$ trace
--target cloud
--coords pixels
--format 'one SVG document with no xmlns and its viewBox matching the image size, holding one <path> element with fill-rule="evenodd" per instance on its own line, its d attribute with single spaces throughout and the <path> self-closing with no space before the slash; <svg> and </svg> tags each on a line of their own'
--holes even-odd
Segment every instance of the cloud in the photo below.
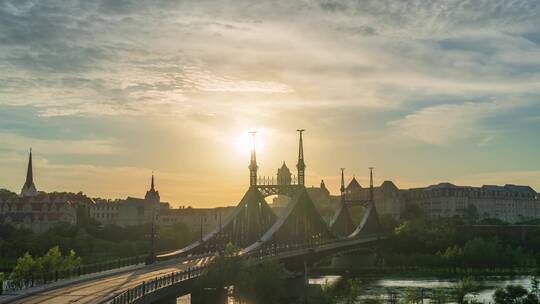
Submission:
<svg viewBox="0 0 540 304">
<path fill-rule="evenodd" d="M 122 149 L 116 145 L 116 142 L 112 139 L 84 139 L 78 140 L 56 139 L 43 139 L 27 137 L 10 133 L 0 132 L 0 142 L 6 143 L 3 148 L 13 151 L 27 151 L 30 147 L 37 151 L 40 153 L 62 155 L 108 155 L 120 153 Z"/>
<path fill-rule="evenodd" d="M 464 139 L 473 138 L 485 132 L 480 124 L 483 118 L 490 116 L 497 108 L 499 104 L 492 102 L 475 103 L 469 102 L 462 104 L 444 104 L 423 108 L 398 120 L 389 122 L 389 124 L 398 134 L 431 144 L 441 145 Z M 482 138 L 481 143 L 487 143 L 486 138 Z"/>
<path fill-rule="evenodd" d="M 404 139 L 417 149 L 459 142 L 500 147 L 504 132 L 515 134 L 538 129 L 537 120 L 530 118 L 526 126 L 517 124 L 525 117 L 539 117 L 540 69 L 539 56 L 540 2 L 531 0 L 456 0 L 428 1 L 415 0 L 275 1 L 232 0 L 184 1 L 160 0 L 138 1 L 64 1 L 0 0 L 0 110 L 13 105 L 16 110 L 0 116 L 10 118 L 0 124 L 3 142 L 13 142 L 15 152 L 24 155 L 29 145 L 49 153 L 74 153 L 79 162 L 98 162 L 118 152 L 130 140 L 130 159 L 107 158 L 128 167 L 137 167 L 151 145 L 141 147 L 140 137 L 166 151 L 172 148 L 187 150 L 182 156 L 192 166 L 204 138 L 224 138 L 253 127 L 272 128 L 278 137 L 302 125 L 318 135 L 311 140 L 320 148 L 331 146 L 349 153 L 362 150 L 363 156 L 381 155 L 382 148 L 365 151 L 357 146 L 384 144 L 384 149 L 399 149 Z M 516 145 L 529 141 L 519 136 L 513 136 Z M 32 112 L 16 117 L 10 115 L 23 109 Z M 294 146 L 294 139 L 283 136 L 285 142 Z M 320 156 L 327 162 L 333 162 L 330 156 Z"/>
</svg>

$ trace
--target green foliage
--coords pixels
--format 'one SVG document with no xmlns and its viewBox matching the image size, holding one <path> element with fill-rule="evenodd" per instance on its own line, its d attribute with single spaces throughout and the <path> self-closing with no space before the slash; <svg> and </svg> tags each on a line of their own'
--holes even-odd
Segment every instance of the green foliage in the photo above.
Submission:
<svg viewBox="0 0 540 304">
<path fill-rule="evenodd" d="M 441 218 L 431 220 L 417 215 L 405 217 L 409 217 L 394 228 L 393 235 L 381 243 L 380 253 L 385 266 L 394 267 L 413 267 L 466 268 L 486 269 L 493 268 L 534 267 L 540 262 L 540 226 L 537 233 L 528 233 L 525 238 L 515 237 L 515 233 L 499 233 L 497 238 L 493 238 L 481 231 L 472 230 L 463 234 L 463 222 L 460 218 L 447 219 Z M 409 215 L 416 214 L 414 205 L 408 212 Z M 469 213 L 473 214 L 472 207 Z"/>
<path fill-rule="evenodd" d="M 283 266 L 277 262 L 273 261 L 263 261 L 262 264 L 244 269 L 241 271 L 236 280 L 234 292 L 236 296 L 241 299 L 245 300 L 249 303 L 256 303 L 265 304 L 280 303 L 280 300 L 285 293 L 286 284 L 285 277 L 287 276 L 287 272 Z"/>
<path fill-rule="evenodd" d="M 213 262 L 204 272 L 202 276 L 198 281 L 198 288 L 201 289 L 209 287 L 214 288 L 222 288 L 236 281 L 237 278 L 242 268 L 243 264 L 241 257 L 237 256 L 236 253 L 238 252 L 239 248 L 229 243 L 226 247 L 223 253 L 216 253 Z"/>
<path fill-rule="evenodd" d="M 417 220 L 425 218 L 425 214 L 421 207 L 419 205 L 415 204 L 408 204 L 403 211 L 400 216 L 402 220 L 406 220 L 410 221 L 411 220 Z"/>
<path fill-rule="evenodd" d="M 460 280 L 456 285 L 453 290 L 454 298 L 455 299 L 457 303 L 461 304 L 465 303 L 464 301 L 466 295 L 471 293 L 475 293 L 479 291 L 481 286 L 479 282 L 476 281 L 473 277 L 469 276 L 467 276 Z"/>
<path fill-rule="evenodd" d="M 407 288 L 402 295 L 402 298 L 400 299 L 400 303 L 406 304 L 410 304 L 419 303 L 423 298 L 423 294 L 421 289 L 417 288 Z"/>
<path fill-rule="evenodd" d="M 528 292 L 523 286 L 517 285 L 508 285 L 504 288 L 498 288 L 493 295 L 493 299 L 495 304 L 538 304 L 539 302 L 536 294 L 532 292 Z"/>
<path fill-rule="evenodd" d="M 540 293 L 540 281 L 537 275 L 533 275 L 530 280 L 531 288 L 531 293 L 537 295 Z"/>
<path fill-rule="evenodd" d="M 431 295 L 430 298 L 430 303 L 439 304 L 448 302 L 451 296 L 445 289 L 438 288 L 433 290 Z"/>
<path fill-rule="evenodd" d="M 17 259 L 17 263 L 12 272 L 10 277 L 13 279 L 18 279 L 27 278 L 31 277 L 33 273 L 36 273 L 40 271 L 40 267 L 36 260 L 27 251 L 23 256 Z"/>
<path fill-rule="evenodd" d="M 471 225 L 476 223 L 478 221 L 479 217 L 478 209 L 477 209 L 475 205 L 469 203 L 465 211 L 465 218 L 467 222 L 467 223 Z"/>
<path fill-rule="evenodd" d="M 500 219 L 494 218 L 484 218 L 478 222 L 480 223 L 478 224 L 485 225 L 499 225 L 501 226 L 508 225 L 508 223 Z"/>
<path fill-rule="evenodd" d="M 48 251 L 45 255 L 34 259 L 28 252 L 21 257 L 17 259 L 17 262 L 10 276 L 13 279 L 22 279 L 29 278 L 33 276 L 44 275 L 49 275 L 59 271 L 69 271 L 79 267 L 81 263 L 81 259 L 71 249 L 67 255 L 63 255 L 57 245 Z"/>
<path fill-rule="evenodd" d="M 347 284 L 346 283 L 347 289 L 346 287 L 347 292 L 347 296 L 345 298 L 345 303 L 350 304 L 356 303 L 357 299 L 360 295 L 362 291 L 362 282 L 360 279 L 356 278 L 350 278 L 346 280 Z"/>
<path fill-rule="evenodd" d="M 389 234 L 393 233 L 400 224 L 401 223 L 392 216 L 388 214 L 382 214 L 384 215 L 379 215 L 379 220 L 383 231 Z"/>
<path fill-rule="evenodd" d="M 107 226 L 102 226 L 90 219 L 81 221 L 76 225 L 71 225 L 66 223 L 58 224 L 45 233 L 41 234 L 35 234 L 29 230 L 15 228 L 10 225 L 0 225 L 0 250 L 2 261 L 6 260 L 11 262 L 28 252 L 35 256 L 45 255 L 50 248 L 57 246 L 63 252 L 67 252 L 72 249 L 82 257 L 86 263 L 91 263 L 111 259 L 129 257 L 148 253 L 150 244 L 149 236 L 151 228 L 150 224 L 129 227 Z M 190 232 L 187 226 L 182 223 L 176 223 L 170 226 L 163 226 L 159 231 L 156 245 L 158 252 L 178 249 L 192 242 L 194 233 Z"/>
<path fill-rule="evenodd" d="M 1 188 L 0 191 L 0 200 L 4 201 L 5 200 L 17 198 L 18 196 L 17 194 L 7 189 Z"/>
<path fill-rule="evenodd" d="M 365 299 L 360 303 L 365 304 L 381 304 L 383 303 L 380 299 L 376 298 L 367 298 L 369 299 Z"/>
</svg>

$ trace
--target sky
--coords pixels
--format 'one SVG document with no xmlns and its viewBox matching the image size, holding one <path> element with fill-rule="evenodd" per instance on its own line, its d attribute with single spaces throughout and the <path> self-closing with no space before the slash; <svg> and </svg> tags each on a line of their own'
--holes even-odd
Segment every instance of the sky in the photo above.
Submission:
<svg viewBox="0 0 540 304">
<path fill-rule="evenodd" d="M 19 192 L 24 182 L 29 147 L 34 151 L 34 177 L 37 188 L 44 191 L 81 191 L 93 197 L 114 198 L 143 197 L 154 171 L 162 199 L 173 204 L 202 207 L 237 204 L 248 186 L 249 130 L 258 130 L 260 175 L 274 175 L 283 161 L 293 170 L 298 150 L 296 129 L 305 128 L 306 185 L 318 185 L 322 178 L 333 193 L 338 193 L 340 168 L 345 166 L 348 179 L 355 175 L 362 185 L 367 185 L 368 167 L 375 166 L 375 185 L 390 179 L 400 188 L 424 186 L 444 181 L 460 185 L 527 184 L 540 192 L 540 2 L 535 0 L 347 1 L 293 1 L 225 0 L 220 1 L 34 0 L 0 0 L 0 187 Z"/>
</svg>

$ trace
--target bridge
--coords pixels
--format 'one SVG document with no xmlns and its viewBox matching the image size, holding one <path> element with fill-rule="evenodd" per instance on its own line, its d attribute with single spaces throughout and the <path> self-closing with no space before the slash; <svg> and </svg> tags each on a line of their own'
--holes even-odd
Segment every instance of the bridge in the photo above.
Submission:
<svg viewBox="0 0 540 304">
<path fill-rule="evenodd" d="M 242 258 L 247 265 L 253 265 L 269 259 L 278 260 L 294 270 L 325 257 L 364 248 L 384 238 L 373 198 L 373 175 L 370 171 L 370 199 L 360 202 L 346 201 L 345 194 L 343 168 L 341 172 L 341 204 L 328 224 L 318 212 L 304 184 L 305 170 L 303 147 L 303 130 L 299 130 L 299 144 L 297 169 L 298 173 L 297 182 L 260 183 L 261 179 L 257 174 L 258 167 L 255 148 L 252 148 L 249 167 L 250 175 L 250 186 L 234 210 L 216 229 L 188 246 L 175 251 L 159 255 L 152 259 L 157 263 L 97 277 L 65 284 L 59 284 L 57 288 L 48 288 L 5 299 L 0 298 L 0 303 L 123 303 L 153 303 L 189 294 L 193 284 L 204 272 L 205 267 L 211 264 L 214 252 L 223 252 L 229 243 L 240 249 L 236 254 Z M 290 198 L 289 205 L 277 216 L 264 199 L 271 195 L 285 195 Z M 349 209 L 350 203 L 360 203 L 366 207 L 360 223 L 353 223 Z"/>
</svg>

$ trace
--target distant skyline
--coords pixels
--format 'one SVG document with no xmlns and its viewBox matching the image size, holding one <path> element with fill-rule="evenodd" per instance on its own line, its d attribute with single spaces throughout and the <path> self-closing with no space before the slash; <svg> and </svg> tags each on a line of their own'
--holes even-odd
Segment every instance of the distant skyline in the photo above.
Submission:
<svg viewBox="0 0 540 304">
<path fill-rule="evenodd" d="M 536 1 L 419 1 L 181 1 L 37 1 L 16 0 L 0 2 L 0 187 L 19 192 L 24 182 L 29 147 L 34 149 L 34 181 L 39 191 L 83 191 L 89 195 L 109 198 L 144 197 L 153 170 L 162 199 L 177 205 L 207 206 L 236 204 L 249 184 L 247 138 L 249 130 L 258 130 L 261 140 L 258 158 L 260 175 L 274 175 L 283 161 L 295 172 L 297 145 L 296 129 L 305 128 L 306 186 L 317 186 L 322 178 L 333 193 L 338 193 L 341 166 L 350 180 L 354 174 L 363 186 L 368 186 L 369 166 L 375 167 L 375 184 L 392 179 L 400 189 L 445 182 L 461 185 L 504 184 L 524 184 L 540 190 L 540 3 Z"/>
</svg>

